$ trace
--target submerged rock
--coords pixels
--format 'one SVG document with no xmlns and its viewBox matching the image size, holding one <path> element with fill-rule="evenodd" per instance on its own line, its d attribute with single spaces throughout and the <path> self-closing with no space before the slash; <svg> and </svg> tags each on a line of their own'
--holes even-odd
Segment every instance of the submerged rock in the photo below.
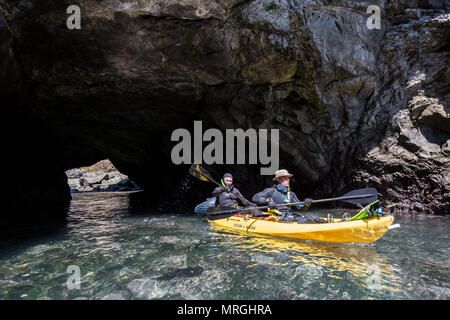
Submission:
<svg viewBox="0 0 450 320">
<path fill-rule="evenodd" d="M 163 257 L 160 259 L 160 263 L 167 266 L 183 268 L 187 266 L 187 256 L 184 254 L 180 255 L 176 255 L 167 257 Z"/>
<path fill-rule="evenodd" d="M 196 267 L 189 267 L 177 269 L 168 272 L 158 277 L 157 280 L 170 280 L 175 278 L 190 277 L 196 277 L 203 273 L 203 268 L 199 266 L 194 266 Z"/>
<path fill-rule="evenodd" d="M 156 280 L 150 279 L 135 279 L 130 282 L 127 287 L 134 296 L 139 299 L 162 299 L 167 294 L 168 290 L 167 288 L 161 287 L 161 283 Z"/>
<path fill-rule="evenodd" d="M 159 241 L 161 243 L 168 243 L 173 244 L 178 242 L 181 240 L 178 237 L 174 236 L 162 236 Z"/>
<path fill-rule="evenodd" d="M 121 292 L 114 292 L 107 295 L 100 299 L 103 300 L 126 300 L 126 299 Z"/>
</svg>

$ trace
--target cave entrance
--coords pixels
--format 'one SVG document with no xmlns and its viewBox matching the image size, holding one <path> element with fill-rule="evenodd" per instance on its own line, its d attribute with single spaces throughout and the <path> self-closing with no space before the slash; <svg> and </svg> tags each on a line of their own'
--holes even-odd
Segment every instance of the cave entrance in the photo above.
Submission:
<svg viewBox="0 0 450 320">
<path fill-rule="evenodd" d="M 141 191 L 142 189 L 134 182 L 128 178 L 128 176 L 118 171 L 111 161 L 107 159 L 96 162 L 94 165 L 70 169 L 65 171 L 70 189 L 70 193 L 91 192 L 112 192 L 135 191 Z"/>
</svg>

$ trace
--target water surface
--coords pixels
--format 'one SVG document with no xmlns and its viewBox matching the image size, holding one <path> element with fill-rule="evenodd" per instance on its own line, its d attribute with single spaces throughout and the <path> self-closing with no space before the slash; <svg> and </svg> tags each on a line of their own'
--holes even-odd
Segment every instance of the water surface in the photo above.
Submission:
<svg viewBox="0 0 450 320">
<path fill-rule="evenodd" d="M 214 229 L 203 219 L 191 214 L 153 214 L 135 203 L 143 193 L 92 193 L 73 195 L 66 226 L 44 236 L 4 247 L 0 253 L 0 299 L 450 299 L 449 268 L 450 263 L 449 234 L 450 221 L 448 217 L 430 216 L 394 216 L 402 228 L 391 230 L 374 244 L 367 245 L 345 244 L 329 244 L 249 235 L 224 229 Z M 81 278 L 80 288 L 70 288 L 71 273 L 69 266 L 78 266 Z M 325 216 L 329 212 L 311 210 L 308 212 Z M 344 210 L 333 210 L 334 217 L 340 217 Z"/>
</svg>

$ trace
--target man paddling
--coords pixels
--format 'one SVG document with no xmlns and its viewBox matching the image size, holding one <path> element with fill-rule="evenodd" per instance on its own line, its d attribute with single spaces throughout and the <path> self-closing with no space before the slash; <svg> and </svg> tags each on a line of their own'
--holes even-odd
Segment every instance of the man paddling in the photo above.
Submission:
<svg viewBox="0 0 450 320">
<path fill-rule="evenodd" d="M 216 188 L 213 190 L 212 195 L 217 198 L 219 206 L 222 207 L 238 207 L 240 204 L 244 206 L 255 206 L 252 202 L 248 201 L 233 184 L 233 176 L 229 173 L 224 174 L 222 181 L 224 185 Z"/>
<path fill-rule="evenodd" d="M 290 205 L 282 205 L 285 204 L 300 202 L 294 192 L 290 191 L 290 179 L 293 175 L 284 169 L 277 170 L 273 179 L 275 183 L 272 187 L 264 189 L 264 190 L 256 194 L 252 197 L 252 201 L 259 205 L 266 205 L 271 209 L 277 209 L 282 213 L 280 219 L 281 221 L 303 223 L 313 222 L 316 223 L 325 223 L 326 221 L 316 216 L 306 216 L 294 217 L 292 213 L 292 207 L 296 207 L 299 210 L 304 211 L 308 209 L 312 203 L 312 199 L 308 198 L 304 199 L 304 204 Z"/>
</svg>

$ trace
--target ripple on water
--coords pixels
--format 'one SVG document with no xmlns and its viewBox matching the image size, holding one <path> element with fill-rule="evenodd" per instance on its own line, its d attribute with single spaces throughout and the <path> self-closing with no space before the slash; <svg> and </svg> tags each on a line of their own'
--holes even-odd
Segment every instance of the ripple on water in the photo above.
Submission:
<svg viewBox="0 0 450 320">
<path fill-rule="evenodd" d="M 449 218 L 396 217 L 402 228 L 392 230 L 373 245 L 346 245 L 326 244 L 247 235 L 227 230 L 214 229 L 205 221 L 195 215 L 156 215 L 139 210 L 138 215 L 133 215 L 133 196 L 96 194 L 87 197 L 74 195 L 66 227 L 57 236 L 38 239 L 11 249 L 0 257 L 0 299 L 449 299 Z M 70 290 L 67 286 L 69 264 L 80 266 L 81 288 Z"/>
</svg>

